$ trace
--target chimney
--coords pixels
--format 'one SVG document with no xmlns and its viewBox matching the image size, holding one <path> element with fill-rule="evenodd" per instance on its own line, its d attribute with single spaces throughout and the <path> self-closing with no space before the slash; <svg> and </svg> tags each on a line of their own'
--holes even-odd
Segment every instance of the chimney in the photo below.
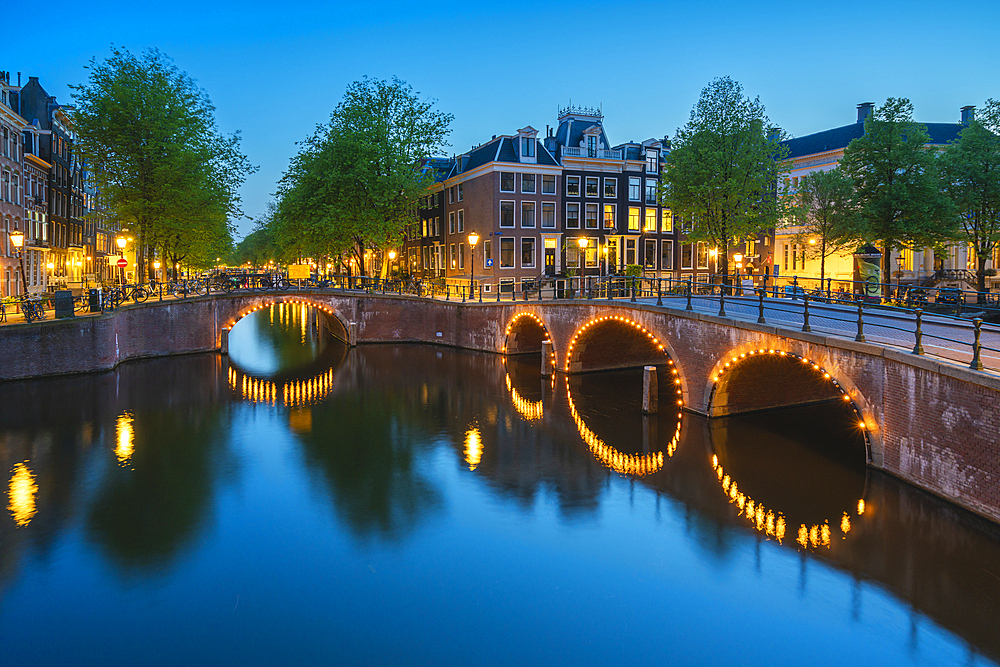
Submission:
<svg viewBox="0 0 1000 667">
<path fill-rule="evenodd" d="M 970 105 L 962 107 L 960 111 L 961 113 L 961 125 L 968 126 L 971 122 L 975 120 L 975 107 Z"/>
<path fill-rule="evenodd" d="M 21 85 L 21 72 L 18 72 L 18 87 L 22 86 Z"/>
<path fill-rule="evenodd" d="M 871 115 L 875 105 L 871 102 L 857 104 L 857 123 L 863 123 Z"/>
</svg>

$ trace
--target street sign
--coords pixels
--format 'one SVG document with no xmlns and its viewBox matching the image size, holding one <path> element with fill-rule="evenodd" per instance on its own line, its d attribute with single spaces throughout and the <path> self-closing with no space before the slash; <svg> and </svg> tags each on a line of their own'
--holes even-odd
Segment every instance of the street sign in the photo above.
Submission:
<svg viewBox="0 0 1000 667">
<path fill-rule="evenodd" d="M 120 267 L 125 268 L 128 264 L 128 260 L 123 257 L 117 261 L 117 266 Z"/>
<path fill-rule="evenodd" d="M 311 266 L 308 264 L 295 264 L 288 267 L 288 275 L 289 279 L 308 279 L 311 274 Z"/>
<path fill-rule="evenodd" d="M 485 265 L 488 269 L 489 268 L 493 266 L 493 259 L 488 257 L 485 261 Z"/>
</svg>

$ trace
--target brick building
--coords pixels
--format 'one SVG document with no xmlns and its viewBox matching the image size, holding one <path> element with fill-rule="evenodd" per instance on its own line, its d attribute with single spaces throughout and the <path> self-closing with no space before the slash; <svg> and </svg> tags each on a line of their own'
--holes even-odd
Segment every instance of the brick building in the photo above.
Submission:
<svg viewBox="0 0 1000 667">
<path fill-rule="evenodd" d="M 23 163 L 21 144 L 21 134 L 26 125 L 25 121 L 17 112 L 17 86 L 10 83 L 10 72 L 0 72 L 0 226 L 0 292 L 4 296 L 21 294 L 23 289 L 16 249 L 11 242 L 10 233 L 24 230 L 24 205 L 22 197 Z"/>
</svg>

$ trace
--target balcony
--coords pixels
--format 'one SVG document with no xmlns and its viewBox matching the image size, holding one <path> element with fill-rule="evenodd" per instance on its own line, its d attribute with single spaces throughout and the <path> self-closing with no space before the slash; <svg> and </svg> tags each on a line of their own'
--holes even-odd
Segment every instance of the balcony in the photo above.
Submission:
<svg viewBox="0 0 1000 667">
<path fill-rule="evenodd" d="M 574 147 L 566 146 L 562 148 L 562 157 L 579 157 L 584 158 L 607 159 L 619 160 L 623 159 L 621 150 L 617 150 L 601 149 L 591 150 L 581 147 Z"/>
</svg>

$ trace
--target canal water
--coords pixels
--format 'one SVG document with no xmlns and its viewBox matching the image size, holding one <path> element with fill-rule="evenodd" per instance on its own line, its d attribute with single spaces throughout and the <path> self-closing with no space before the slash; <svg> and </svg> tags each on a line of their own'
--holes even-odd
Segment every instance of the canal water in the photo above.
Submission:
<svg viewBox="0 0 1000 667">
<path fill-rule="evenodd" d="M 232 329 L 230 358 L 210 354 L 141 361 L 104 374 L 0 384 L 0 465 L 7 476 L 5 510 L 0 521 L 0 665 L 217 664 L 583 665 L 588 664 L 782 665 L 822 664 L 985 665 L 1000 659 L 1000 531 L 986 522 L 865 466 L 864 442 L 847 407 L 838 402 L 712 421 L 667 410 L 648 418 L 639 413 L 641 374 L 631 371 L 542 378 L 538 355 L 514 358 L 422 345 L 373 345 L 349 349 L 326 332 L 315 312 L 297 304 L 259 310 Z"/>
</svg>

